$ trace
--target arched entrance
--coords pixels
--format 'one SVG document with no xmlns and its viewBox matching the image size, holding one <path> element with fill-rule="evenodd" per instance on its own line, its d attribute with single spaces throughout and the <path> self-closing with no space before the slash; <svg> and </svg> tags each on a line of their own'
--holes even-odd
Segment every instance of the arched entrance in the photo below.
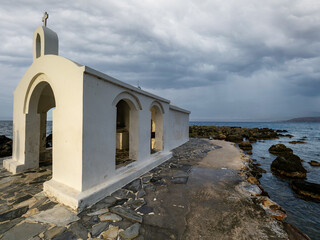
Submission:
<svg viewBox="0 0 320 240">
<path fill-rule="evenodd" d="M 155 153 L 163 150 L 163 114 L 162 107 L 159 103 L 155 102 L 151 105 L 150 112 L 151 110 L 151 132 L 150 149 L 150 153 L 153 154 Z"/>
<path fill-rule="evenodd" d="M 117 102 L 116 107 L 116 154 L 115 158 L 116 168 L 120 168 L 129 164 L 136 160 L 138 156 L 138 139 L 139 141 L 138 134 L 139 123 L 138 114 L 138 110 L 135 105 L 131 100 L 127 98 L 123 98 Z"/>
<path fill-rule="evenodd" d="M 26 127 L 25 156 L 26 164 L 28 168 L 35 167 L 39 167 L 39 165 L 47 165 L 52 163 L 52 159 L 53 135 L 51 135 L 51 143 L 47 143 L 47 114 L 49 110 L 56 107 L 56 103 L 53 91 L 49 83 L 44 81 L 42 81 L 36 85 L 31 94 L 27 108 L 26 119 Z M 52 127 L 53 129 L 53 122 Z"/>
</svg>

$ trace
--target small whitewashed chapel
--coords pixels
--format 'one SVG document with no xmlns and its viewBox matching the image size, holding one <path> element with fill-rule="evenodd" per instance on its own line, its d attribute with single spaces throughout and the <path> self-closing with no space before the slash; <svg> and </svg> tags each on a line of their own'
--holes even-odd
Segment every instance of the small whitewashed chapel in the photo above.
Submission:
<svg viewBox="0 0 320 240">
<path fill-rule="evenodd" d="M 32 168 L 37 168 L 48 152 L 52 150 L 52 179 L 44 183 L 44 192 L 58 201 L 76 210 L 80 210 L 95 203 L 173 156 L 171 150 L 188 141 L 189 111 L 172 105 L 170 101 L 132 86 L 86 66 L 77 63 L 58 55 L 59 45 L 57 34 L 45 25 L 48 17 L 46 13 L 43 19 L 44 24 L 35 30 L 33 40 L 33 62 L 19 83 L 14 93 L 13 132 L 13 152 L 12 159 L 4 160 L 4 167 L 12 173 L 22 172 Z M 52 149 L 46 148 L 46 136 L 47 112 L 52 108 Z"/>
</svg>

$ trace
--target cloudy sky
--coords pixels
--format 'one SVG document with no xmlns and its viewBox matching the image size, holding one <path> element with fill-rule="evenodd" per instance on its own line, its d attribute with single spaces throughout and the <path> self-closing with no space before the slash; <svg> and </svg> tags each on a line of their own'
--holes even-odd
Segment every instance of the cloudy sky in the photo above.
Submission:
<svg viewBox="0 0 320 240">
<path fill-rule="evenodd" d="M 151 0 L 121 1 L 95 0 L 85 1 L 1 0 L 0 11 L 0 119 L 12 119 L 13 91 L 26 70 L 32 63 L 32 42 L 33 32 L 41 23 L 44 10 L 49 12 L 48 27 L 59 34 L 60 55 L 105 73 L 135 86 L 140 82 L 141 88 L 169 99 L 175 104 L 192 111 L 191 120 L 237 121 L 266 121 L 279 120 L 302 116 L 320 116 L 320 0 L 270 0 L 266 1 L 250 0 Z"/>
</svg>

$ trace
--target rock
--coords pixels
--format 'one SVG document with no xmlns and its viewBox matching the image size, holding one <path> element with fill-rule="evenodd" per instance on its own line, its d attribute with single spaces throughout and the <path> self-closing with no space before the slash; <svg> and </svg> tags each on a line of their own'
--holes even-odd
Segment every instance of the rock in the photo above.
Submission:
<svg viewBox="0 0 320 240">
<path fill-rule="evenodd" d="M 312 166 L 320 166 L 320 162 L 315 161 L 311 160 L 313 161 L 307 162 Z"/>
<path fill-rule="evenodd" d="M 40 222 L 52 224 L 59 226 L 64 226 L 69 224 L 72 222 L 79 220 L 79 218 L 77 215 L 66 208 L 61 206 L 56 207 L 39 213 L 27 218 L 27 221 L 38 222 Z"/>
<path fill-rule="evenodd" d="M 12 154 L 12 141 L 9 137 L 8 139 L 5 135 L 0 135 L 0 157 L 2 157 L 11 156 Z"/>
<path fill-rule="evenodd" d="M 99 217 L 100 221 L 110 221 L 114 222 L 121 221 L 122 219 L 119 215 L 111 213 L 107 213 L 105 214 L 104 214 L 100 216 Z"/>
<path fill-rule="evenodd" d="M 289 148 L 288 148 L 283 144 L 275 144 L 277 145 L 273 145 L 269 148 L 269 152 L 276 155 L 291 154 L 293 154 L 293 150 Z"/>
<path fill-rule="evenodd" d="M 48 230 L 44 233 L 44 238 L 47 239 L 51 239 L 56 236 L 60 234 L 66 230 L 66 228 L 64 227 L 53 227 L 52 229 Z"/>
<path fill-rule="evenodd" d="M 52 147 L 52 134 L 49 134 L 46 138 L 46 148 L 48 148 Z"/>
<path fill-rule="evenodd" d="M 145 190 L 141 189 L 137 194 L 137 198 L 141 198 L 145 196 L 146 194 Z"/>
<path fill-rule="evenodd" d="M 124 188 L 132 191 L 135 193 L 142 189 L 141 180 L 139 179 L 137 179 L 133 181 L 125 186 Z"/>
<path fill-rule="evenodd" d="M 27 200 L 19 203 L 15 206 L 15 208 L 19 208 L 24 206 L 28 206 L 30 207 L 34 205 L 37 201 L 37 199 L 35 198 L 31 198 Z"/>
<path fill-rule="evenodd" d="M 87 239 L 88 234 L 88 230 L 80 223 L 79 222 L 75 222 L 71 224 L 69 228 L 78 238 Z"/>
<path fill-rule="evenodd" d="M 23 217 L 29 217 L 38 213 L 39 213 L 39 210 L 36 208 L 31 208 L 33 209 L 29 209 L 29 211 L 26 211 L 28 212 L 24 214 Z"/>
<path fill-rule="evenodd" d="M 3 222 L 5 223 L 0 224 L 0 235 L 6 232 L 10 229 L 18 224 L 25 219 L 23 218 L 16 218 L 16 219 L 9 221 Z"/>
<path fill-rule="evenodd" d="M 101 209 L 94 212 L 88 213 L 87 216 L 93 216 L 107 213 L 108 211 L 109 213 L 109 209 L 107 208 L 103 208 L 105 209 Z"/>
<path fill-rule="evenodd" d="M 29 208 L 27 207 L 29 206 L 25 206 L 20 208 L 19 208 L 0 214 L 0 222 L 6 221 L 8 220 L 12 220 L 16 218 L 20 217 L 27 212 Z"/>
<path fill-rule="evenodd" d="M 121 206 L 118 206 L 113 208 L 112 207 L 111 212 L 112 212 L 121 216 L 122 217 L 126 218 L 132 221 L 142 223 L 142 216 L 141 216 L 134 211 L 130 209 L 127 209 Z"/>
<path fill-rule="evenodd" d="M 30 195 L 26 195 L 24 196 L 23 196 L 17 199 L 13 202 L 13 205 L 18 204 L 31 198 L 33 197 Z"/>
<path fill-rule="evenodd" d="M 29 223 L 25 222 L 23 223 L 15 226 L 5 233 L 1 239 L 2 240 L 24 239 L 28 239 L 44 231 L 49 227 L 41 224 Z"/>
<path fill-rule="evenodd" d="M 141 207 L 136 210 L 137 212 L 143 214 L 143 215 L 148 214 L 152 212 L 153 212 L 153 208 L 146 205 L 145 205 Z"/>
<path fill-rule="evenodd" d="M 131 209 L 135 209 L 142 206 L 146 204 L 145 200 L 142 198 L 138 199 L 130 199 L 125 205 L 125 206 L 129 206 Z"/>
<path fill-rule="evenodd" d="M 76 235 L 75 235 L 70 231 L 66 231 L 58 235 L 51 239 L 54 240 L 76 240 L 78 239 Z"/>
<path fill-rule="evenodd" d="M 120 232 L 120 237 L 125 240 L 130 240 L 135 238 L 139 235 L 140 225 L 139 223 L 136 223 L 132 225 L 124 231 Z"/>
<path fill-rule="evenodd" d="M 278 205 L 278 204 L 267 197 L 259 197 L 257 201 L 258 201 L 259 205 L 272 217 L 278 220 L 283 220 L 286 218 L 286 214 L 284 210 L 282 209 L 280 205 Z"/>
<path fill-rule="evenodd" d="M 313 183 L 305 181 L 301 181 L 293 180 L 295 181 L 291 181 L 290 186 L 291 184 L 292 189 L 298 194 L 303 196 L 304 197 L 316 200 L 320 200 L 320 184 Z"/>
<path fill-rule="evenodd" d="M 239 143 L 243 141 L 243 137 L 240 135 L 228 135 L 225 140 L 230 142 Z"/>
<path fill-rule="evenodd" d="M 248 184 L 250 185 L 245 185 L 241 187 L 243 191 L 248 193 L 253 196 L 260 196 L 262 192 L 262 190 L 255 184 Z"/>
<path fill-rule="evenodd" d="M 115 192 L 110 195 L 116 199 L 116 200 L 123 199 L 127 198 L 128 192 L 128 190 L 124 189 L 120 189 Z"/>
<path fill-rule="evenodd" d="M 102 222 L 100 223 L 99 223 L 95 225 L 92 226 L 91 233 L 93 237 L 96 237 L 97 236 L 102 232 L 109 227 L 109 222 Z"/>
<path fill-rule="evenodd" d="M 117 238 L 119 230 L 119 227 L 118 226 L 114 226 L 110 225 L 108 230 L 100 234 L 100 237 L 104 238 L 102 239 L 115 240 Z"/>
<path fill-rule="evenodd" d="M 254 143 L 257 142 L 257 139 L 253 137 L 249 137 L 249 141 L 250 143 Z"/>
<path fill-rule="evenodd" d="M 238 144 L 238 145 L 240 149 L 245 150 L 252 150 L 252 146 L 250 142 L 248 141 L 243 141 Z"/>
<path fill-rule="evenodd" d="M 255 177 L 251 176 L 249 177 L 248 177 L 247 181 L 252 184 L 260 185 L 258 184 L 260 184 L 259 179 L 258 181 Z"/>
<path fill-rule="evenodd" d="M 272 162 L 271 167 L 271 169 L 273 173 L 279 174 L 283 176 L 294 178 L 306 178 L 306 173 L 307 173 L 306 169 L 302 166 L 301 161 L 301 159 L 297 156 L 293 154 L 289 154 L 285 155 L 279 156 Z"/>
<path fill-rule="evenodd" d="M 296 141 L 289 141 L 289 144 L 304 144 L 305 142 L 306 141 L 298 140 Z"/>
</svg>

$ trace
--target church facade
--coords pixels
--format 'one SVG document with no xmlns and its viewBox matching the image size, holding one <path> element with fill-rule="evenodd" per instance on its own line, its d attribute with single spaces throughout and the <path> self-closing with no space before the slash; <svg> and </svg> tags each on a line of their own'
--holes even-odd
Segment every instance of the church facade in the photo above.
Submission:
<svg viewBox="0 0 320 240">
<path fill-rule="evenodd" d="M 52 179 L 44 183 L 44 190 L 46 194 L 54 198 L 59 202 L 79 211 L 84 208 L 93 204 L 165 161 L 171 158 L 171 150 L 188 141 L 189 111 L 172 105 L 170 101 L 132 86 L 86 66 L 74 62 L 58 55 L 59 48 L 58 37 L 56 33 L 45 26 L 39 26 L 34 33 L 33 46 L 33 62 L 19 83 L 14 93 L 13 138 L 13 152 L 12 159 L 4 160 L 4 167 L 12 173 L 22 172 L 28 169 L 37 168 L 47 153 L 51 150 L 52 158 Z M 52 148 L 46 147 L 46 135 L 47 113 L 52 108 Z"/>
</svg>

